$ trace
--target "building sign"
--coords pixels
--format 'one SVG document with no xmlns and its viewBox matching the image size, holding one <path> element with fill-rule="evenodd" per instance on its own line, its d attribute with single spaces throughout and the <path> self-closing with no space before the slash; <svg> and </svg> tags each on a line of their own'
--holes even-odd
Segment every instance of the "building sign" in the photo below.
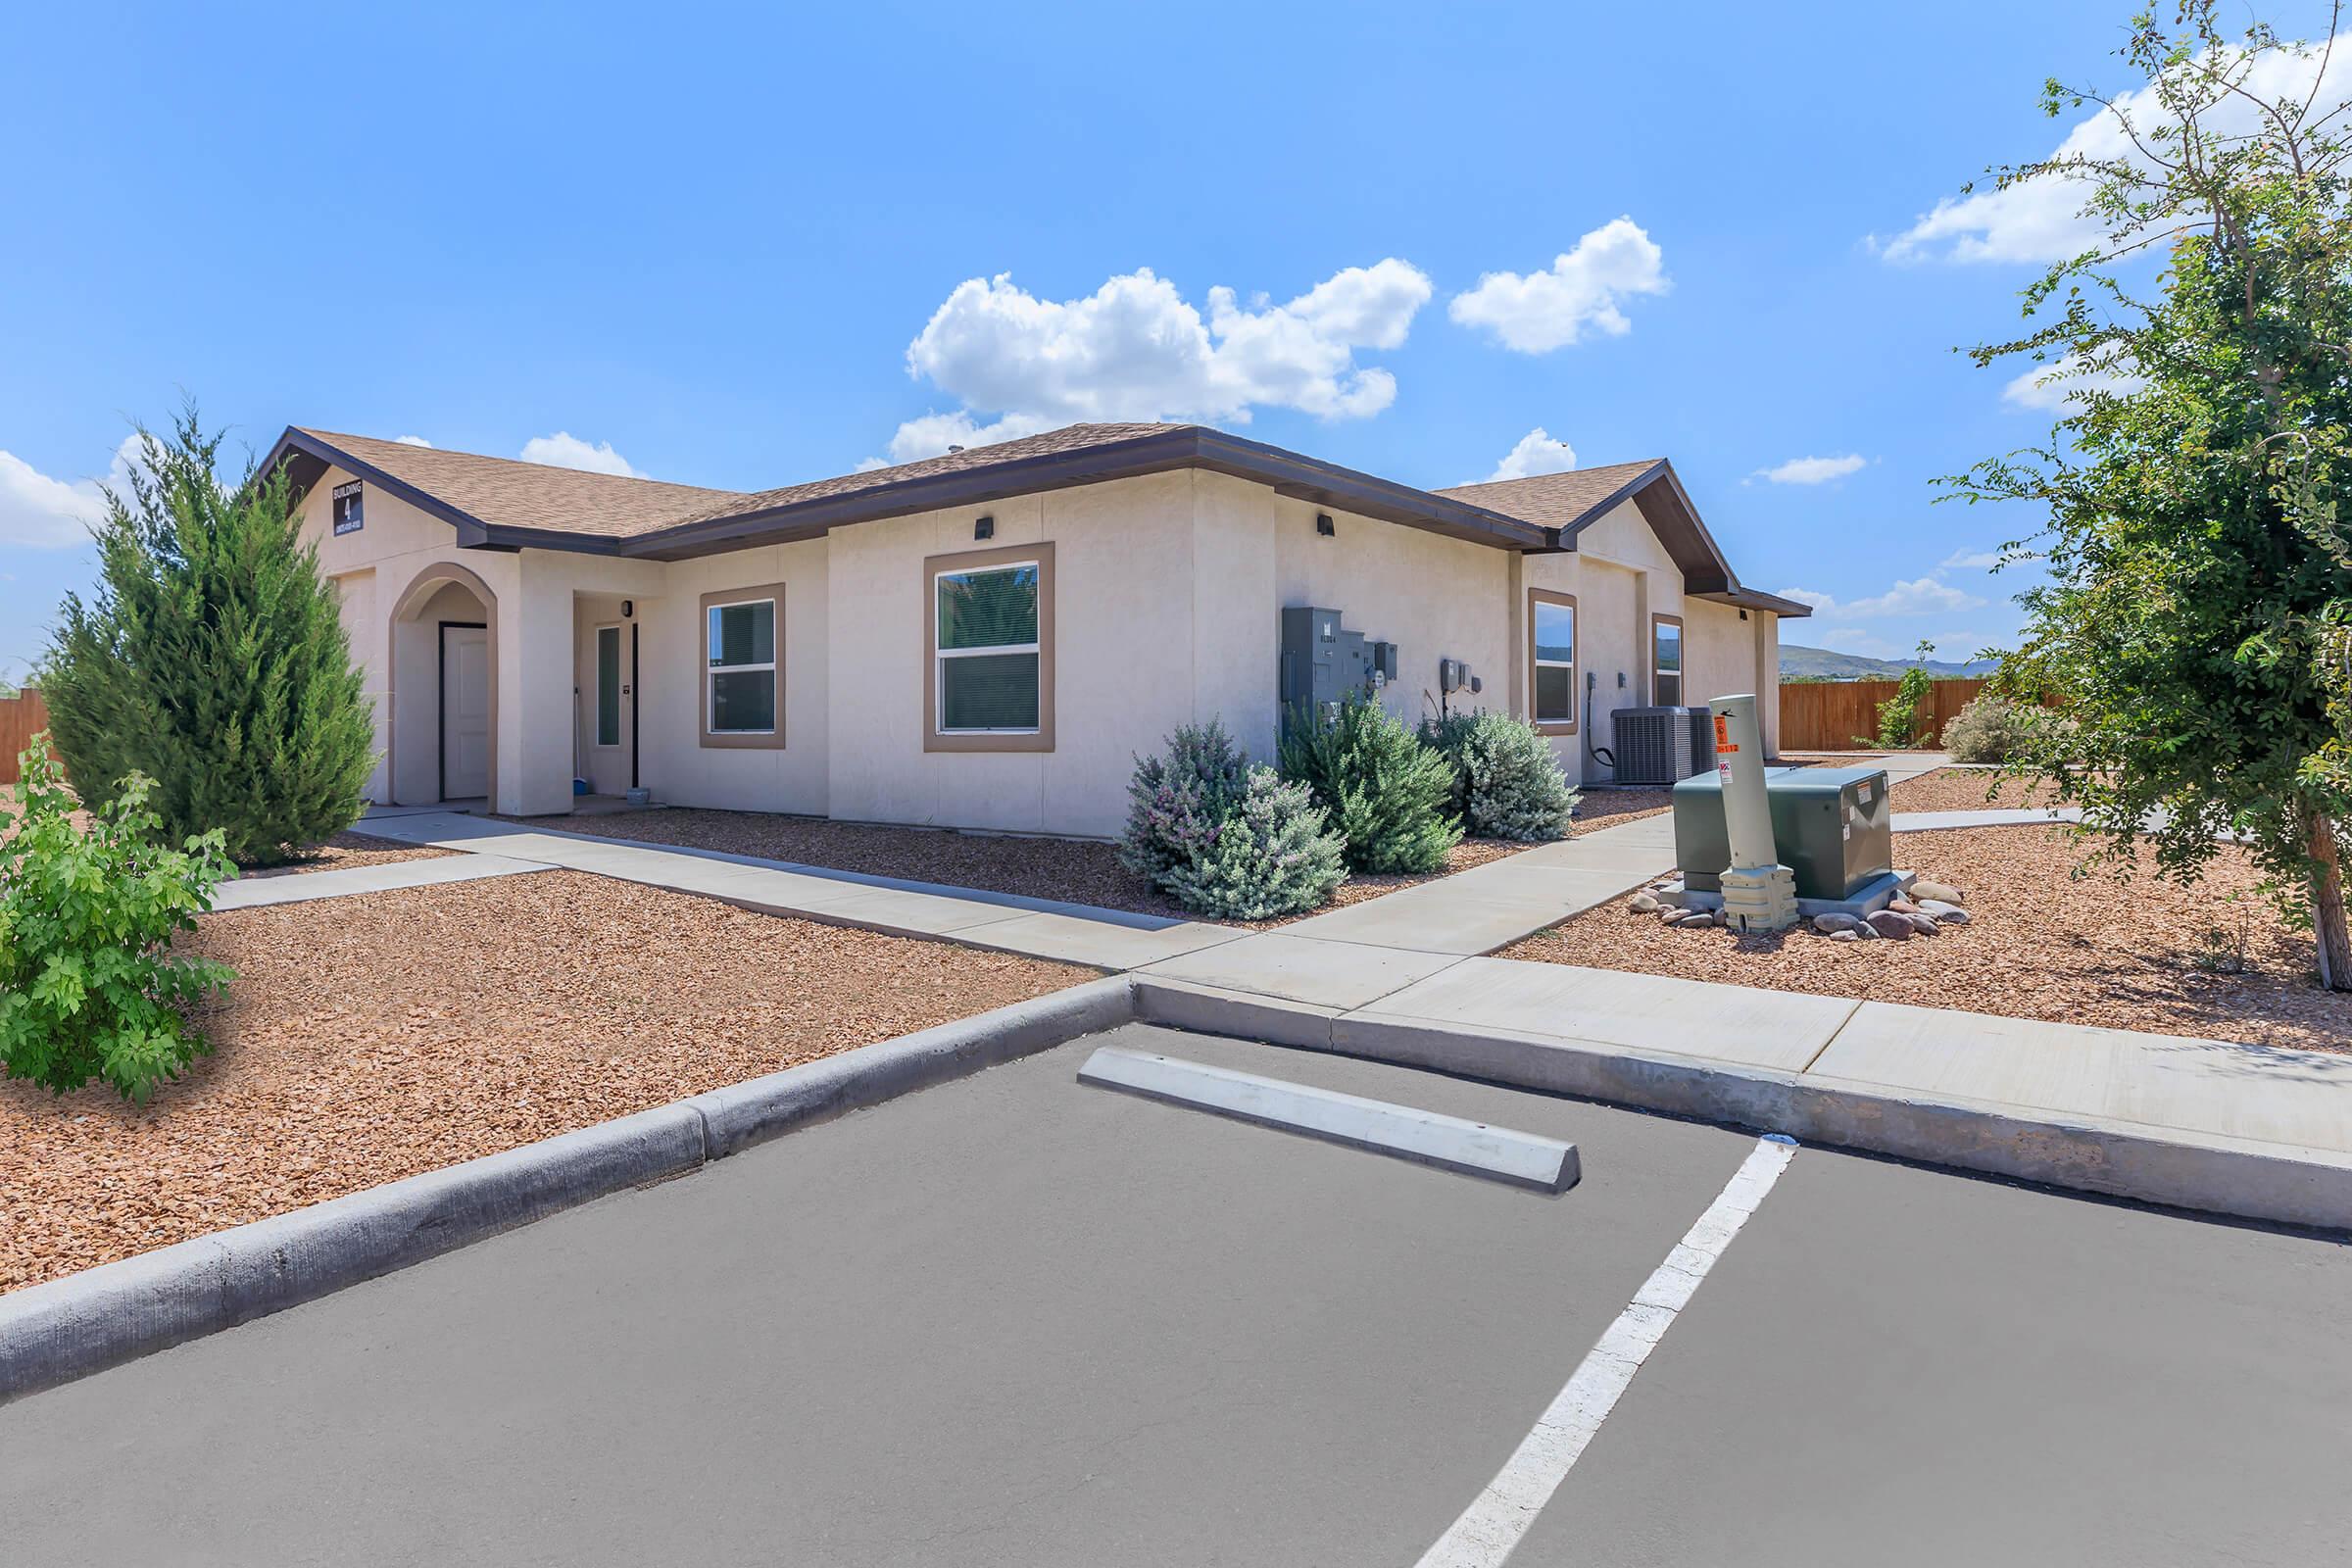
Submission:
<svg viewBox="0 0 2352 1568">
<path fill-rule="evenodd" d="M 338 536 L 360 531 L 364 525 L 362 485 L 358 480 L 335 486 L 331 493 L 333 533 Z"/>
</svg>

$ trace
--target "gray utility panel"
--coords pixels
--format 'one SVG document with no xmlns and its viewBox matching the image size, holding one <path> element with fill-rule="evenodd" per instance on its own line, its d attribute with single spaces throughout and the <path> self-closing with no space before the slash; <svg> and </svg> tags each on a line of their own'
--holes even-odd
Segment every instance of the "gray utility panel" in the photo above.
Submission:
<svg viewBox="0 0 2352 1568">
<path fill-rule="evenodd" d="M 1286 713 L 1298 705 L 1311 705 L 1320 711 L 1333 708 L 1353 694 L 1371 694 L 1397 676 L 1397 655 L 1395 643 L 1368 642 L 1360 632 L 1345 629 L 1340 610 L 1314 607 L 1294 607 L 1281 610 L 1279 699 Z"/>
<path fill-rule="evenodd" d="M 1799 899 L 1842 900 L 1891 869 L 1890 808 L 1886 776 L 1883 768 L 1768 768 L 1766 790 L 1778 858 L 1792 869 Z M 1716 893 L 1730 857 L 1720 777 L 1711 772 L 1683 780 L 1673 787 L 1673 815 L 1677 860 L 1688 890 Z"/>
</svg>

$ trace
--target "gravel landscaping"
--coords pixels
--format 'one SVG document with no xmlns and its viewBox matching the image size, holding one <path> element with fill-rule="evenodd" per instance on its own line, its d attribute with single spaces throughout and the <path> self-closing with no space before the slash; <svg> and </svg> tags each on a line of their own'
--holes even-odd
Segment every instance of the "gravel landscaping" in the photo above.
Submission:
<svg viewBox="0 0 2352 1568">
<path fill-rule="evenodd" d="M 1517 944 L 1500 956 L 1660 974 L 1765 988 L 2228 1040 L 2260 1046 L 2352 1052 L 2352 996 L 2327 994 L 2316 984 L 2311 939 L 2288 930 L 2257 890 L 2258 875 L 2242 852 L 2226 850 L 2201 882 L 2184 887 L 2156 879 L 2145 850 L 2129 881 L 2106 869 L 2079 881 L 2071 874 L 2089 849 L 2062 828 L 2011 827 L 1921 832 L 1897 839 L 1897 863 L 1963 891 L 1971 922 L 1906 941 L 1838 942 L 1804 931 L 1751 939 L 1722 928 L 1677 929 L 1616 900 Z"/>
<path fill-rule="evenodd" d="M 518 825 L 763 858 L 835 870 L 880 875 L 1185 919 L 1200 919 L 1119 865 L 1114 846 L 1103 842 L 844 823 L 816 817 L 695 808 L 658 808 L 635 812 L 555 818 L 503 818 Z M 1352 875 L 1338 888 L 1329 907 L 1344 906 L 1431 880 L 1433 876 Z M 1449 851 L 1445 876 L 1491 862 L 1534 846 L 1495 840 L 1466 840 Z M 1286 921 L 1231 922 L 1258 929 Z"/>
<path fill-rule="evenodd" d="M 550 872 L 204 916 L 188 947 L 234 965 L 238 978 L 206 1021 L 219 1050 L 138 1107 L 96 1086 L 60 1099 L 24 1083 L 0 1083 L 1 1290 L 13 1289 L 1064 988 L 1095 973 L 1068 965 L 751 913 L 717 903 L 573 872 Z"/>
</svg>

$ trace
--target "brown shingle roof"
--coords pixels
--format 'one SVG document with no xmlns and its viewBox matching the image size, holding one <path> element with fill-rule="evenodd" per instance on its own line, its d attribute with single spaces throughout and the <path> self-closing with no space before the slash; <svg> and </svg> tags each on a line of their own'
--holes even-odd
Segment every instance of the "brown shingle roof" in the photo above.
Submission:
<svg viewBox="0 0 2352 1568">
<path fill-rule="evenodd" d="M 1660 460 L 1647 460 L 1516 479 L 1478 483 L 1437 490 L 1435 494 L 1476 505 L 1528 521 L 1554 528 L 1572 526 L 1634 480 L 1658 466 Z"/>
<path fill-rule="evenodd" d="M 625 537 L 665 527 L 744 501 L 741 493 L 600 473 L 305 428 L 303 433 L 438 499 L 486 524 L 610 537 Z"/>
<path fill-rule="evenodd" d="M 700 521 L 775 509 L 811 501 L 841 498 L 901 483 L 1033 458 L 1070 453 L 1191 427 L 1175 423 L 1079 423 L 1013 440 L 953 452 L 927 459 L 730 498 L 728 502 L 683 521 Z"/>
</svg>

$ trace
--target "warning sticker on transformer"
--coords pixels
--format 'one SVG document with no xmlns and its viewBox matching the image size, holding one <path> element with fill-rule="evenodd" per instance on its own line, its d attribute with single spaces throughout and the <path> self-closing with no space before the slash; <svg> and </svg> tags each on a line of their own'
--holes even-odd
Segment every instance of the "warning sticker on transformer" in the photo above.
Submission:
<svg viewBox="0 0 2352 1568">
<path fill-rule="evenodd" d="M 1717 714 L 1714 718 L 1717 752 L 1726 754 L 1737 753 L 1739 748 L 1730 740 L 1727 715 Z"/>
</svg>

